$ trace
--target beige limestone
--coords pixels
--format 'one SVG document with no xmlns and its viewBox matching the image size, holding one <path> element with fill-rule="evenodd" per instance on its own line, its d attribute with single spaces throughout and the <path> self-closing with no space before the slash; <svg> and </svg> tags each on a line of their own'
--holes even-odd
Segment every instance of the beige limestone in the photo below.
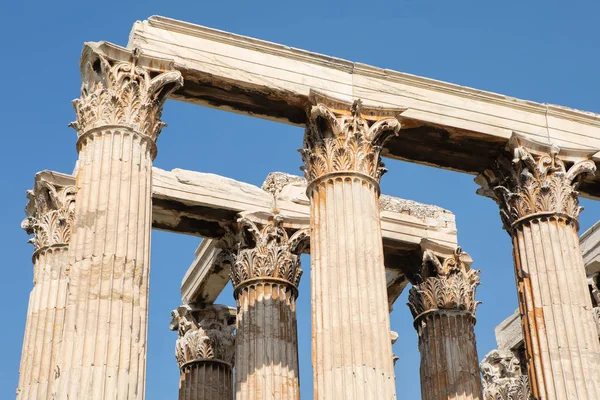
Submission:
<svg viewBox="0 0 600 400">
<path fill-rule="evenodd" d="M 451 255 L 443 255 L 424 247 L 421 268 L 413 279 L 414 285 L 410 290 L 408 305 L 415 320 L 414 325 L 418 334 L 421 359 L 420 370 L 422 400 L 483 400 L 474 330 L 475 320 L 475 313 L 478 303 L 475 299 L 476 288 L 479 284 L 479 271 L 471 269 L 472 259 L 458 247 Z"/>
<path fill-rule="evenodd" d="M 56 400 L 79 399 L 144 399 L 145 383 L 149 259 L 150 254 L 152 161 L 156 153 L 155 141 L 164 124 L 159 120 L 163 103 L 171 92 L 181 85 L 181 74 L 175 70 L 153 76 L 139 65 L 144 61 L 138 52 L 132 52 L 126 61 L 109 58 L 99 52 L 95 44 L 86 44 L 81 60 L 82 90 L 80 99 L 73 101 L 78 121 L 73 124 L 79 136 L 77 146 L 79 157 L 76 181 L 75 224 L 69 249 L 69 289 L 63 340 L 57 360 L 54 396 Z"/>
<path fill-rule="evenodd" d="M 235 395 L 236 400 L 264 399 L 281 400 L 296 400 L 300 398 L 296 311 L 296 300 L 298 296 L 298 287 L 302 272 L 299 255 L 307 244 L 307 230 L 299 230 L 290 238 L 282 225 L 282 217 L 276 214 L 271 216 L 267 222 L 259 226 L 245 216 L 238 220 L 239 230 L 237 235 L 229 235 L 222 240 L 228 243 L 219 255 L 220 263 L 229 265 L 237 307 Z"/>
<path fill-rule="evenodd" d="M 600 346 L 594 321 L 584 265 L 577 234 L 579 212 L 577 185 L 582 178 L 595 171 L 595 165 L 589 158 L 591 153 L 582 151 L 562 151 L 557 147 L 531 141 L 515 134 L 508 145 L 506 154 L 502 154 L 478 180 L 483 186 L 482 194 L 492 197 L 499 205 L 504 227 L 513 239 L 518 297 L 524 335 L 528 374 L 532 393 L 535 399 L 586 400 L 600 398 Z"/>
<path fill-rule="evenodd" d="M 381 110 L 363 109 L 359 100 L 351 105 L 339 103 L 323 97 L 315 97 L 309 112 L 309 123 L 305 133 L 302 155 L 305 175 L 308 184 L 307 193 L 311 203 L 311 292 L 313 347 L 314 399 L 396 399 L 383 251 L 378 202 L 380 177 L 385 172 L 379 154 L 382 143 L 401 129 L 397 118 L 403 110 Z"/>
<path fill-rule="evenodd" d="M 173 319 L 170 328 L 178 332 L 175 354 L 180 370 L 179 400 L 231 400 L 233 393 L 232 368 L 233 370 L 235 338 L 234 334 L 236 309 L 222 305 L 198 306 L 183 305 L 172 312 Z"/>
<path fill-rule="evenodd" d="M 30 296 L 19 374 L 20 378 L 17 390 L 17 400 L 51 399 L 51 387 L 55 377 L 55 362 L 58 352 L 63 330 L 68 281 L 68 264 L 67 255 L 73 221 L 75 204 L 75 189 L 71 180 L 44 170 L 36 175 L 34 189 L 26 194 L 29 200 L 26 209 L 27 218 L 23 221 L 22 226 L 28 233 L 35 235 L 30 241 L 34 246 L 33 262 L 34 266 L 34 286 Z"/>
</svg>

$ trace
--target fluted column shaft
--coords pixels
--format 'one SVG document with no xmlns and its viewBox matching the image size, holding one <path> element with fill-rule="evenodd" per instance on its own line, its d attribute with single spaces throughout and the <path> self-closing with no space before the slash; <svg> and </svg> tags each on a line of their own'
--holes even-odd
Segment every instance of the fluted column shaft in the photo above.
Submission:
<svg viewBox="0 0 600 400">
<path fill-rule="evenodd" d="M 228 251 L 221 253 L 231 264 L 231 275 L 237 307 L 236 336 L 235 356 L 236 360 L 235 383 L 235 400 L 296 400 L 300 399 L 296 306 L 299 282 L 302 273 L 299 254 L 307 241 L 307 230 L 302 230 L 289 237 L 282 225 L 283 219 L 280 215 L 272 215 L 266 223 L 257 224 L 245 217 L 238 220 L 239 234 L 235 240 L 237 251 Z"/>
<path fill-rule="evenodd" d="M 60 372 L 59 398 L 98 399 L 104 398 L 125 399 L 140 399 L 144 397 L 144 379 L 145 375 L 151 210 L 151 174 L 152 158 L 150 152 L 153 145 L 148 138 L 127 128 L 98 129 L 82 138 L 77 185 L 76 223 L 70 249 L 69 262 L 71 266 L 67 321 L 63 347 L 63 357 L 58 365 Z"/>
<path fill-rule="evenodd" d="M 422 400 L 433 400 L 460 399 L 462 400 L 482 399 L 482 390 L 479 372 L 478 359 L 474 330 L 474 320 L 471 314 L 466 312 L 446 310 L 440 310 L 424 314 L 415 324 L 419 339 L 419 349 L 421 356 L 420 369 Z"/>
<path fill-rule="evenodd" d="M 65 330 L 60 356 L 57 362 L 57 380 L 54 386 L 56 399 L 144 399 L 145 380 L 151 214 L 151 167 L 156 151 L 154 142 L 163 125 L 159 119 L 162 105 L 169 92 L 164 85 L 176 88 L 181 76 L 177 73 L 164 73 L 150 80 L 150 74 L 136 64 L 136 53 L 129 62 L 115 62 L 106 58 L 87 45 L 82 58 L 82 97 L 74 102 L 78 120 L 74 125 L 79 135 L 77 146 L 79 156 L 76 184 L 77 197 L 74 228 L 69 250 L 70 279 Z"/>
<path fill-rule="evenodd" d="M 600 399 L 599 381 L 600 363 L 600 350 L 577 232 L 577 222 L 568 217 L 555 214 L 528 218 L 515 226 L 513 239 L 519 303 L 525 342 L 530 382 L 534 396 L 545 399 Z"/>
<path fill-rule="evenodd" d="M 30 295 L 21 361 L 19 385 L 17 391 L 17 399 L 21 400 L 32 399 L 50 399 L 50 393 L 48 389 L 54 379 L 54 363 L 62 336 L 67 292 L 67 279 L 66 275 L 68 244 L 50 246 L 38 250 L 34 256 L 34 286 Z"/>
<path fill-rule="evenodd" d="M 430 250 L 425 250 L 420 271 L 415 277 L 416 281 L 409 293 L 408 305 L 415 319 L 414 325 L 418 334 L 421 359 L 420 369 L 422 400 L 483 400 L 474 329 L 475 323 L 475 312 L 478 304 L 475 300 L 476 287 L 480 284 L 479 271 L 470 268 L 471 258 L 459 248 L 449 257 L 437 255 Z"/>
<path fill-rule="evenodd" d="M 70 242 L 75 203 L 75 189 L 68 180 L 58 174 L 47 172 L 41 172 L 36 175 L 34 189 L 27 192 L 29 200 L 25 210 L 28 217 L 21 224 L 27 233 L 35 235 L 30 241 L 34 246 L 33 263 L 34 267 L 33 280 L 34 285 L 30 297 L 22 353 L 19 384 L 17 391 L 17 400 L 51 399 L 50 387 L 55 377 L 55 361 L 62 337 L 68 284 L 68 243 Z"/>
<path fill-rule="evenodd" d="M 313 105 L 309 112 L 302 153 L 305 175 L 308 183 L 307 194 L 311 203 L 311 287 L 314 387 L 314 399 L 395 399 L 395 386 L 383 249 L 378 205 L 380 176 L 385 172 L 380 157 L 381 146 L 388 137 L 397 133 L 401 126 L 395 117 L 401 110 L 365 109 L 357 99 L 351 106 L 313 94 Z"/>
<path fill-rule="evenodd" d="M 395 388 L 390 333 L 390 327 L 378 205 L 378 189 L 375 183 L 360 176 L 334 176 L 315 183 L 311 192 L 311 298 L 313 310 L 313 358 L 315 399 L 393 399 Z"/>
<path fill-rule="evenodd" d="M 536 399 L 553 400 L 590 400 L 600 398 L 600 349 L 578 236 L 578 217 L 581 210 L 576 189 L 582 178 L 595 172 L 595 164 L 590 158 L 594 152 L 571 150 L 562 152 L 558 147 L 538 143 L 515 134 L 508 143 L 506 150 L 478 179 L 482 187 L 480 193 L 492 198 L 499 204 L 504 227 L 512 239 L 519 306 L 525 343 L 527 367 L 532 396 Z"/>
<path fill-rule="evenodd" d="M 202 360 L 187 364 L 181 368 L 181 373 L 178 400 L 229 400 L 233 399 L 233 393 L 232 368 L 231 364 L 221 362 L 212 360 Z"/>
<path fill-rule="evenodd" d="M 295 400 L 300 399 L 296 310 L 296 290 L 283 282 L 258 281 L 239 289 L 236 295 L 236 303 L 238 308 L 236 346 L 236 371 L 235 378 L 236 400 L 283 399 Z"/>
<path fill-rule="evenodd" d="M 180 369 L 179 400 L 232 400 L 232 391 L 233 387 L 232 374 L 234 355 L 234 347 L 235 309 L 219 305 L 204 305 L 198 308 L 194 308 L 190 306 L 182 306 L 172 312 L 173 318 L 170 329 L 178 331 L 179 335 L 176 344 L 175 354 Z"/>
</svg>

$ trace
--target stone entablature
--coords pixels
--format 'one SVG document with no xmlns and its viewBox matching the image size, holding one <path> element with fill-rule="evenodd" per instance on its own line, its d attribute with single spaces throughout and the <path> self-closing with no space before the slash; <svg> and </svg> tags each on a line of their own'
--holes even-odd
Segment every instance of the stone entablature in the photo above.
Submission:
<svg viewBox="0 0 600 400">
<path fill-rule="evenodd" d="M 175 99 L 301 126 L 306 125 L 308 119 L 305 113 L 311 91 L 318 91 L 350 102 L 359 97 L 370 107 L 407 107 L 402 116 L 403 132 L 385 145 L 383 156 L 452 169 L 474 174 L 483 170 L 512 132 L 518 132 L 539 140 L 549 140 L 561 147 L 600 149 L 600 127 L 597 114 L 550 104 L 537 103 L 341 59 L 159 16 L 154 16 L 144 21 L 135 22 L 127 47 L 141 49 L 143 53 L 154 57 L 171 59 L 189 81 L 174 95 Z M 582 193 L 598 194 L 598 177 L 582 184 Z M 198 76 L 206 76 L 205 80 L 198 81 Z M 211 96 L 203 95 L 210 90 Z"/>
</svg>

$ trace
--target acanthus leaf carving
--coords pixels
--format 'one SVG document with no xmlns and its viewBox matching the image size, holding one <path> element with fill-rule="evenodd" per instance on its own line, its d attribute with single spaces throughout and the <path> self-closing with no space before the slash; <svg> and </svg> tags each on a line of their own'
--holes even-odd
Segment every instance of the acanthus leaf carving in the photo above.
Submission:
<svg viewBox="0 0 600 400">
<path fill-rule="evenodd" d="M 189 306 L 181 306 L 171 313 L 173 318 L 170 328 L 178 332 L 175 355 L 180 368 L 190 362 L 206 360 L 216 360 L 225 362 L 233 365 L 234 360 L 235 342 L 234 330 L 235 326 L 235 309 L 225 306 L 211 305 L 200 308 L 193 308 Z"/>
<path fill-rule="evenodd" d="M 107 125 L 119 125 L 126 126 L 137 132 L 156 140 L 165 124 L 160 120 L 164 103 L 170 94 L 184 84 L 180 71 L 169 71 L 153 76 L 150 71 L 138 64 L 138 52 L 134 50 L 130 61 L 113 61 L 98 53 L 92 52 L 81 62 L 82 78 L 81 97 L 73 101 L 77 119 L 71 124 L 76 130 L 79 136 L 94 128 Z"/>
<path fill-rule="evenodd" d="M 532 399 L 527 375 L 523 373 L 519 359 L 511 350 L 493 350 L 485 356 L 480 366 L 485 400 L 528 400 Z"/>
<path fill-rule="evenodd" d="M 276 213 L 270 217 L 268 222 L 260 226 L 244 216 L 238 219 L 239 232 L 235 240 L 228 240 L 235 243 L 220 253 L 220 262 L 228 262 L 231 266 L 231 278 L 234 288 L 238 288 L 247 281 L 252 279 L 271 278 L 287 282 L 297 288 L 301 278 L 302 272 L 300 260 L 300 254 L 307 244 L 309 236 L 307 229 L 298 230 L 290 237 L 282 225 L 282 217 Z"/>
<path fill-rule="evenodd" d="M 582 209 L 579 205 L 577 188 L 581 180 L 587 175 L 595 173 L 596 167 L 594 162 L 582 155 L 574 160 L 559 156 L 560 150 L 557 146 L 546 146 L 547 148 L 540 150 L 540 146 L 517 135 L 513 134 L 505 152 L 493 161 L 492 165 L 475 180 L 483 186 L 477 192 L 493 199 L 498 203 L 503 224 L 506 231 L 512 234 L 514 223 L 528 216 L 545 213 L 562 214 L 576 220 Z"/>
<path fill-rule="evenodd" d="M 409 292 L 408 305 L 415 320 L 423 313 L 434 310 L 456 310 L 469 312 L 473 317 L 479 302 L 475 301 L 476 288 L 480 284 L 479 271 L 470 268 L 469 257 L 460 247 L 455 250 L 454 255 L 442 259 L 429 250 L 424 249 L 420 273 L 416 275 L 414 284 Z"/>
<path fill-rule="evenodd" d="M 364 109 L 361 100 L 354 101 L 352 105 L 341 103 L 313 92 L 311 98 L 313 104 L 307 112 L 308 120 L 304 138 L 303 148 L 299 150 L 301 154 L 304 165 L 302 169 L 309 184 L 319 178 L 328 174 L 338 172 L 360 173 L 369 176 L 378 182 L 386 170 L 380 156 L 383 144 L 392 136 L 399 132 L 401 126 L 398 116 L 406 109 Z"/>
<path fill-rule="evenodd" d="M 71 185 L 64 186 L 42 179 L 38 179 L 33 190 L 27 191 L 27 196 L 29 200 L 25 210 L 27 217 L 22 221 L 21 226 L 28 234 L 32 234 L 35 236 L 28 241 L 33 244 L 35 250 L 54 245 L 64 245 L 69 243 L 73 224 L 75 207 L 75 187 Z"/>
</svg>

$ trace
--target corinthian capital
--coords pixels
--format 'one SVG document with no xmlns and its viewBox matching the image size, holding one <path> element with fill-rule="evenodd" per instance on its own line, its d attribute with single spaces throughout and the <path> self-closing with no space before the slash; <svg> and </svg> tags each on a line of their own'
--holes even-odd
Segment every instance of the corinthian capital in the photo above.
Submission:
<svg viewBox="0 0 600 400">
<path fill-rule="evenodd" d="M 524 218 L 540 214 L 561 214 L 576 220 L 582 209 L 579 205 L 577 188 L 580 182 L 586 175 L 595 173 L 596 165 L 590 158 L 593 152 L 585 150 L 569 150 L 561 151 L 557 146 L 537 143 L 514 133 L 504 152 L 475 180 L 483 187 L 477 192 L 493 199 L 498 203 L 505 228 L 510 234 L 515 223 Z"/>
<path fill-rule="evenodd" d="M 234 340 L 235 318 L 236 313 L 235 308 L 217 305 L 209 305 L 202 308 L 195 308 L 186 305 L 178 308 L 171 313 L 173 318 L 169 329 L 178 331 L 178 336 L 175 355 L 180 368 L 191 362 L 207 360 L 221 361 L 233 365 L 234 359 Z"/>
<path fill-rule="evenodd" d="M 163 105 L 169 95 L 183 84 L 181 73 L 177 71 L 154 73 L 141 64 L 139 51 L 118 50 L 110 49 L 116 53 L 129 52 L 127 59 L 115 60 L 104 55 L 108 52 L 100 50 L 103 45 L 92 43 L 86 43 L 81 60 L 81 72 L 82 78 L 81 97 L 73 101 L 77 119 L 72 125 L 77 131 L 80 136 L 92 129 L 109 125 L 126 126 L 137 132 L 156 140 L 164 124 L 160 120 Z"/>
<path fill-rule="evenodd" d="M 446 310 L 465 311 L 474 316 L 479 302 L 475 301 L 476 288 L 480 283 L 479 275 L 480 271 L 471 269 L 470 266 L 472 262 L 471 258 L 458 247 L 452 256 L 443 258 L 430 250 L 424 250 L 420 273 L 415 276 L 415 283 L 409 292 L 408 305 L 415 320 L 425 312 L 436 310 Z"/>
<path fill-rule="evenodd" d="M 480 366 L 482 374 L 485 400 L 528 400 L 531 398 L 528 379 L 527 375 L 522 372 L 520 361 L 511 350 L 493 350 L 485 356 Z"/>
<path fill-rule="evenodd" d="M 245 217 L 238 219 L 239 232 L 234 240 L 230 239 L 231 244 L 228 250 L 224 250 L 220 253 L 221 261 L 231 263 L 231 279 L 235 290 L 252 280 L 274 280 L 284 282 L 297 288 L 302 274 L 300 255 L 307 243 L 308 237 L 308 229 L 302 229 L 289 236 L 286 230 L 282 226 L 283 218 L 279 215 L 271 215 L 266 223 L 258 224 Z"/>
<path fill-rule="evenodd" d="M 302 169 L 309 184 L 319 178 L 328 174 L 343 172 L 365 174 L 378 182 L 385 171 L 380 155 L 381 149 L 386 140 L 399 132 L 401 125 L 397 117 L 406 109 L 365 108 L 360 100 L 356 100 L 352 105 L 336 101 L 312 92 L 311 97 L 312 105 L 308 111 L 308 121 L 305 133 L 303 147 L 300 151 L 305 165 Z"/>
<path fill-rule="evenodd" d="M 21 223 L 22 228 L 29 234 L 35 235 L 29 242 L 34 245 L 35 250 L 49 246 L 69 244 L 75 207 L 75 189 L 72 181 L 56 174 L 43 172 L 36 175 L 34 189 L 27 191 L 28 203 L 25 209 L 27 217 Z"/>
</svg>

